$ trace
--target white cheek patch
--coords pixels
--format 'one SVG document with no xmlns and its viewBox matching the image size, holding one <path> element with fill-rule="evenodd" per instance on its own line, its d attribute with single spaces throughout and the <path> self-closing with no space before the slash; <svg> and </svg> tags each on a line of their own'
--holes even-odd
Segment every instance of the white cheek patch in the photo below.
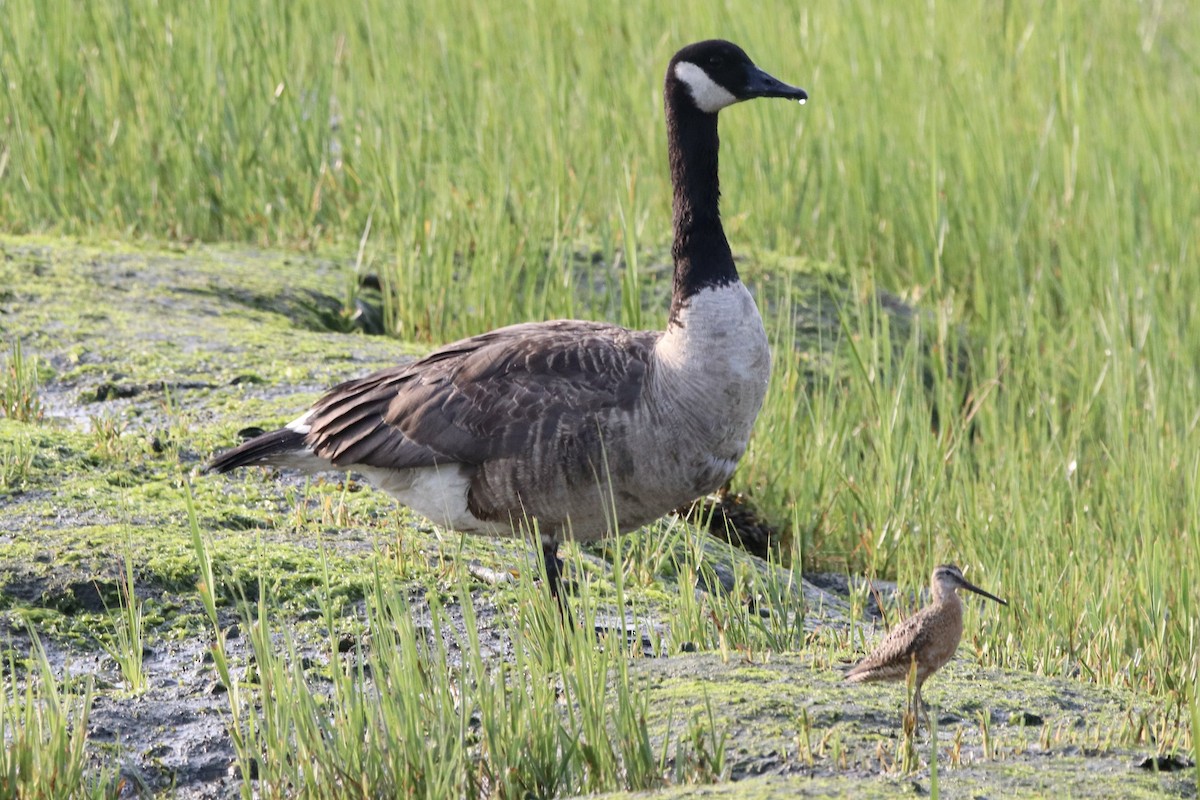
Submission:
<svg viewBox="0 0 1200 800">
<path fill-rule="evenodd" d="M 696 105 L 702 111 L 708 113 L 714 113 L 737 102 L 737 98 L 726 89 L 715 82 L 702 68 L 691 62 L 682 61 L 676 64 L 674 71 L 676 78 L 687 86 Z"/>
</svg>

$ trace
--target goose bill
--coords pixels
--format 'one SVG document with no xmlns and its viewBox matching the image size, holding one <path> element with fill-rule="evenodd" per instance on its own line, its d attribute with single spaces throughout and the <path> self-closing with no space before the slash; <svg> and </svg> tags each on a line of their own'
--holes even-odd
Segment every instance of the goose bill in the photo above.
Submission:
<svg viewBox="0 0 1200 800">
<path fill-rule="evenodd" d="M 747 81 L 745 99 L 761 97 L 793 99 L 804 105 L 808 97 L 806 90 L 784 83 L 757 67 L 753 67 Z"/>
</svg>

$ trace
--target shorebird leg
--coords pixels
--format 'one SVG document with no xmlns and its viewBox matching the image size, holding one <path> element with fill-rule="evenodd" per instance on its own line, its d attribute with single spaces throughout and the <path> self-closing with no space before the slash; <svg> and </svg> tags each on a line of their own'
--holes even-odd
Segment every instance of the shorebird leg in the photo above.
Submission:
<svg viewBox="0 0 1200 800">
<path fill-rule="evenodd" d="M 923 718 L 928 730 L 929 724 L 929 715 L 921 697 L 922 681 L 918 681 L 915 688 L 914 703 L 915 713 L 918 719 Z"/>
</svg>

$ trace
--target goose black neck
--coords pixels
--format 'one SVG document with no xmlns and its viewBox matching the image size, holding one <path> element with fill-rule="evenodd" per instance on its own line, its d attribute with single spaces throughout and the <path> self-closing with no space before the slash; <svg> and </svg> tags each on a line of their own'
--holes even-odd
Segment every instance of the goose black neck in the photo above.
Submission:
<svg viewBox="0 0 1200 800">
<path fill-rule="evenodd" d="M 703 289 L 725 285 L 738 281 L 738 274 L 722 226 L 719 212 L 718 145 L 717 114 L 703 112 L 696 108 L 683 84 L 675 80 L 668 80 L 665 95 L 669 160 L 674 193 L 673 202 L 674 237 L 672 251 L 674 263 L 674 288 L 670 319 L 674 324 L 690 298 Z"/>
</svg>

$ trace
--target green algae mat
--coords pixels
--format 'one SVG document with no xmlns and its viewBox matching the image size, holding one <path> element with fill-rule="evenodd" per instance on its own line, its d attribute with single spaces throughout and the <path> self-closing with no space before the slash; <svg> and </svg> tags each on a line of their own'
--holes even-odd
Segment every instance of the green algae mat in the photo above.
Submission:
<svg viewBox="0 0 1200 800">
<path fill-rule="evenodd" d="M 213 451 L 236 441 L 242 428 L 279 424 L 295 416 L 328 385 L 413 355 L 420 350 L 353 330 L 353 268 L 338 260 L 221 248 L 157 249 L 56 240 L 0 239 L 0 334 L 8 392 L 24 396 L 0 422 L 0 662 L 5 688 L 4 736 L 13 753 L 30 728 L 12 709 L 52 681 L 69 697 L 91 696 L 80 758 L 87 794 L 223 797 L 252 793 L 334 796 L 337 789 L 265 787 L 237 743 L 251 717 L 213 656 L 215 629 L 246 684 L 256 665 L 256 619 L 270 618 L 291 632 L 298 680 L 318 683 L 329 662 L 374 640 L 361 622 L 382 576 L 407 594 L 420 631 L 437 630 L 433 608 L 444 608 L 456 647 L 477 649 L 450 661 L 496 663 L 515 657 L 514 634 L 532 594 L 533 550 L 516 541 L 466 539 L 434 530 L 349 475 L 312 479 L 254 471 L 230 479 L 197 475 L 197 468 Z M 638 797 L 845 797 L 944 796 L 1196 797 L 1195 769 L 1163 733 L 1178 725 L 1137 695 L 1072 680 L 980 667 L 970 630 L 956 660 L 930 681 L 926 693 L 938 731 L 906 736 L 901 727 L 903 686 L 846 686 L 840 675 L 877 633 L 846 594 L 797 580 L 786 588 L 795 617 L 787 648 L 735 642 L 734 619 L 712 642 L 683 640 L 678 623 L 706 587 L 734 596 L 749 575 L 770 573 L 760 561 L 712 542 L 701 546 L 719 578 L 699 588 L 689 572 L 654 562 L 663 539 L 694 543 L 702 535 L 677 520 L 632 536 L 623 556 L 609 548 L 571 554 L 572 569 L 591 576 L 608 609 L 622 608 L 606 594 L 617 562 L 631 579 L 634 643 L 625 651 L 627 684 L 642 712 L 638 723 L 662 775 Z M 195 544 L 202 535 L 220 585 L 208 587 Z M 133 644 L 120 639 L 131 596 L 140 613 Z M 704 613 L 733 608 L 752 620 L 771 614 L 751 606 L 713 602 Z M 136 649 L 144 682 L 136 686 L 122 666 Z M 475 610 L 467 616 L 455 602 L 465 587 Z M 213 598 L 217 621 L 212 624 L 204 597 Z"/>
</svg>

